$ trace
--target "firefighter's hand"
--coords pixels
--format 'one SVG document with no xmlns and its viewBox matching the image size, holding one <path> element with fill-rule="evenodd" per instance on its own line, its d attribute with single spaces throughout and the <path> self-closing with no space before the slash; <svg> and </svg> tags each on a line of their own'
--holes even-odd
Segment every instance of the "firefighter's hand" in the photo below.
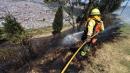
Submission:
<svg viewBox="0 0 130 73">
<path fill-rule="evenodd" d="M 87 39 L 84 41 L 90 42 L 91 40 L 91 36 L 87 36 Z"/>
<path fill-rule="evenodd" d="M 90 42 L 91 40 L 92 39 L 88 38 L 84 41 Z"/>
</svg>

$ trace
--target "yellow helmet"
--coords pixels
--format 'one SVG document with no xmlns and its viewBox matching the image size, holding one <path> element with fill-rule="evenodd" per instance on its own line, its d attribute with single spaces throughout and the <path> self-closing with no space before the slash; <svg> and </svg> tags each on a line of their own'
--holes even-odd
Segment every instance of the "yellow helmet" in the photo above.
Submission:
<svg viewBox="0 0 130 73">
<path fill-rule="evenodd" d="M 94 8 L 94 10 L 93 8 L 90 15 L 101 15 L 100 10 L 98 8 Z"/>
</svg>

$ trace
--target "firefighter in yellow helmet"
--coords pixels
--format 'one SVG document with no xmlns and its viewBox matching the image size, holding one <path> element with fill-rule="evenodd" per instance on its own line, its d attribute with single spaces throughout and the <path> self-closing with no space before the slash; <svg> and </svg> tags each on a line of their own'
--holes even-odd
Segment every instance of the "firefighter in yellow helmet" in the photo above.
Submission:
<svg viewBox="0 0 130 73">
<path fill-rule="evenodd" d="M 101 19 L 101 14 L 99 9 L 98 8 L 94 8 L 94 10 L 93 8 L 88 19 L 85 24 L 85 29 L 81 39 L 83 40 L 81 41 L 89 41 L 89 43 L 87 43 L 87 45 L 92 46 L 94 46 L 96 44 L 97 38 L 98 35 L 93 38 L 90 37 L 97 33 L 99 33 L 103 31 L 104 31 L 104 25 L 102 20 Z M 88 50 L 89 50 L 91 49 L 87 49 L 89 48 L 85 46 L 81 52 L 81 56 L 85 56 L 87 54 Z"/>
</svg>

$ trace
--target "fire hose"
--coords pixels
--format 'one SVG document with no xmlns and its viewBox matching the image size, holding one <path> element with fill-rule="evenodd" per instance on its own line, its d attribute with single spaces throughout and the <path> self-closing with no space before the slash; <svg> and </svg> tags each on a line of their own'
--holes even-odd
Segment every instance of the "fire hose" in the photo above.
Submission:
<svg viewBox="0 0 130 73">
<path fill-rule="evenodd" d="M 68 67 L 71 62 L 75 57 L 85 44 L 89 42 L 87 41 L 85 41 L 78 49 L 73 55 L 70 59 L 62 70 L 61 73 L 64 73 Z M 95 36 L 99 34 L 97 33 L 95 34 L 90 38 L 96 37 Z"/>
</svg>

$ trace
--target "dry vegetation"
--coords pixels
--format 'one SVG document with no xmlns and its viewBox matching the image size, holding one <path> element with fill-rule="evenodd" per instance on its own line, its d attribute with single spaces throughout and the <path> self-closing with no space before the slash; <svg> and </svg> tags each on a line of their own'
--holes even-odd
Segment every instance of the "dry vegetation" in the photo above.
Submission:
<svg viewBox="0 0 130 73">
<path fill-rule="evenodd" d="M 86 64 L 85 70 L 80 73 L 87 73 L 85 72 L 90 73 L 130 73 L 130 35 L 129 31 L 130 33 L 129 27 L 130 25 L 126 25 L 124 26 L 119 30 L 122 32 L 122 33 L 119 38 L 114 41 L 115 42 L 104 43 L 102 48 L 97 50 L 96 55 L 96 57 L 91 57 L 90 60 L 91 58 L 91 62 L 90 64 Z"/>
<path fill-rule="evenodd" d="M 53 31 L 52 27 L 48 26 L 49 27 L 35 29 L 27 29 L 26 32 L 30 35 L 35 38 L 44 37 L 50 36 L 52 33 L 51 32 Z M 73 28 L 69 25 L 65 24 L 63 27 L 62 32 L 67 30 L 71 28 Z"/>
<path fill-rule="evenodd" d="M 28 64 L 28 68 L 25 68 L 24 70 L 23 66 L 17 71 L 15 72 L 18 73 L 34 73 L 32 72 L 41 73 L 59 73 L 62 69 L 65 64 L 69 59 L 72 54 L 72 53 L 68 56 L 66 56 L 69 51 L 70 53 L 70 50 L 66 50 L 56 47 L 62 42 L 60 42 L 63 37 L 60 37 L 60 40 L 57 36 L 57 39 L 53 40 L 51 36 L 46 38 L 42 36 L 40 38 L 39 35 L 48 35 L 48 33 L 51 34 L 52 29 L 53 28 L 49 27 L 48 28 L 32 30 L 30 30 L 31 32 L 28 30 L 27 31 L 34 36 L 34 35 L 38 35 L 38 38 L 33 38 L 31 42 L 32 42 L 32 46 L 31 48 L 35 53 L 39 54 L 40 58 L 39 56 L 36 60 L 30 61 L 29 59 L 28 50 L 26 47 L 25 49 L 27 52 L 21 54 L 19 58 L 19 55 L 20 53 L 16 51 L 17 52 L 12 54 L 12 50 L 6 49 L 9 51 L 7 52 L 6 51 L 6 50 L 1 49 L 0 51 L 2 51 L 0 57 L 2 57 L 1 59 L 10 60 L 14 59 L 18 60 L 17 68 L 21 66 L 21 64 L 25 64 L 20 62 L 19 60 L 27 62 L 29 61 L 32 62 Z M 96 57 L 92 56 L 92 58 L 90 55 L 90 60 L 88 63 L 86 60 L 82 61 L 82 62 L 77 59 L 74 59 L 67 71 L 67 73 L 105 73 L 130 73 L 130 63 L 129 65 L 130 59 L 130 45 L 129 47 L 130 41 L 129 43 L 130 39 L 129 27 L 130 25 L 125 25 L 118 31 L 122 33 L 119 38 L 113 39 L 113 41 L 111 42 L 104 43 L 101 49 L 98 49 L 96 52 Z M 64 35 L 62 36 L 64 36 L 66 32 L 66 36 L 70 30 L 68 30 L 70 26 L 64 26 L 65 28 L 61 31 L 64 31 Z M 10 72 L 8 73 L 15 71 L 15 70 L 12 71 L 5 68 L 0 68 L 6 71 L 4 72 Z M 113 35 L 109 33 L 111 37 L 117 37 Z M 24 55 L 23 54 L 28 56 L 25 58 L 21 55 Z M 117 32 L 112 30 L 108 32 Z M 9 52 L 9 55 L 11 53 L 12 55 L 13 56 L 8 55 Z M 110 38 L 109 40 L 111 41 L 112 39 Z M 16 57 L 12 57 L 15 55 L 16 55 Z M 83 69 L 82 66 L 84 67 L 84 70 L 81 69 Z M 16 64 L 17 63 L 13 63 L 11 64 Z M 54 47 L 55 47 L 57 48 L 55 49 Z M 18 55 L 18 59 L 17 56 L 17 54 Z M 6 57 L 3 57 L 4 55 Z M 53 45 L 58 45 L 56 46 Z M 107 37 L 109 37 L 108 35 Z M 51 45 L 50 43 L 51 41 Z M 25 48 L 21 48 L 23 49 Z M 4 51 L 5 53 L 3 53 Z M 5 63 L 7 63 L 6 61 Z M 12 65 L 14 66 L 16 65 Z"/>
</svg>

